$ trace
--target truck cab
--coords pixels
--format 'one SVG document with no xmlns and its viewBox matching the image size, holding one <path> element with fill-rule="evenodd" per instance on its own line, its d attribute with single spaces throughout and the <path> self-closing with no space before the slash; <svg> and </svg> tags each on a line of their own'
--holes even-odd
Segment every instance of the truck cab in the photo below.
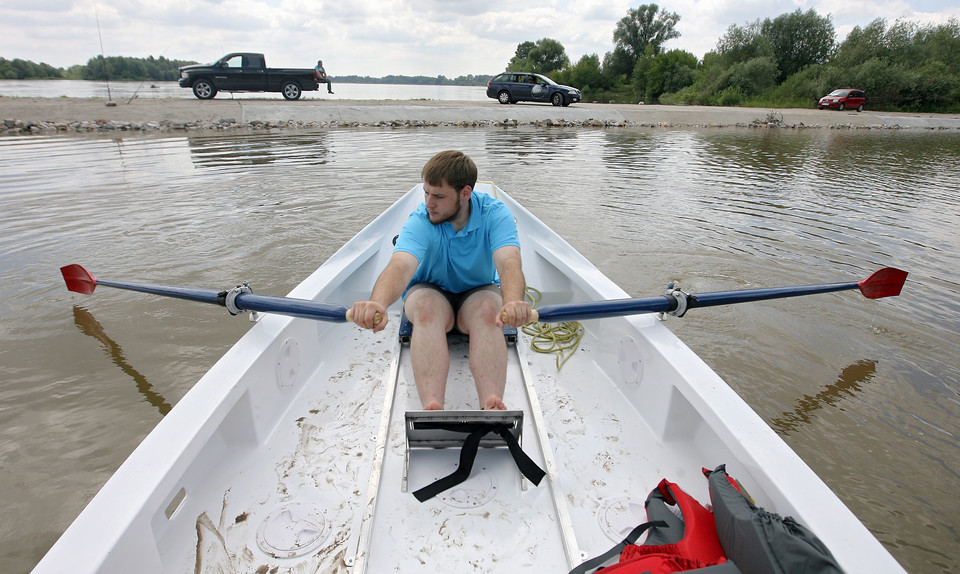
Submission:
<svg viewBox="0 0 960 574">
<path fill-rule="evenodd" d="M 244 53 L 246 54 L 230 54 L 217 61 L 214 65 L 221 69 L 214 74 L 214 79 L 217 83 L 218 89 L 226 91 L 265 91 L 267 87 L 267 77 L 264 56 L 260 54 Z"/>
</svg>

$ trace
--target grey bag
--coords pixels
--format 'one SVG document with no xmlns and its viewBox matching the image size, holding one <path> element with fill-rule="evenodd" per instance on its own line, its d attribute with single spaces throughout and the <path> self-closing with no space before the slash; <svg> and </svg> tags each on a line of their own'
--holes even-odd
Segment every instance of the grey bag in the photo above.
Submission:
<svg viewBox="0 0 960 574">
<path fill-rule="evenodd" d="M 812 532 L 791 517 L 784 518 L 754 505 L 729 479 L 723 464 L 709 474 L 709 486 L 718 537 L 728 559 L 735 563 L 744 574 L 839 574 L 843 572 L 829 550 Z"/>
</svg>

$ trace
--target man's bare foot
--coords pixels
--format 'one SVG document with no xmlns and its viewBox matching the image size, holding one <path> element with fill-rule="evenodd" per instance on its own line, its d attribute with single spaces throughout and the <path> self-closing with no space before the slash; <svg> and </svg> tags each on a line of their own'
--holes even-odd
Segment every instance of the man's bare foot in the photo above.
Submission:
<svg viewBox="0 0 960 574">
<path fill-rule="evenodd" d="M 424 410 L 443 410 L 443 407 L 438 401 L 434 400 L 424 406 Z"/>
<path fill-rule="evenodd" d="M 500 397 L 494 396 L 490 396 L 487 400 L 484 406 L 484 410 L 506 410 L 506 406 Z"/>
</svg>

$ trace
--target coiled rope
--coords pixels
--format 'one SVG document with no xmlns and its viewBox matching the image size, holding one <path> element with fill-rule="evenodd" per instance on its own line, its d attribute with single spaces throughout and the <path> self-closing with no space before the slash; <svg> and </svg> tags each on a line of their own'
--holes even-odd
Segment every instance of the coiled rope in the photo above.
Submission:
<svg viewBox="0 0 960 574">
<path fill-rule="evenodd" d="M 584 327 L 579 321 L 566 321 L 553 325 L 540 322 L 528 324 L 522 327 L 522 331 L 531 337 L 531 349 L 539 353 L 547 354 L 556 353 L 556 361 L 558 372 L 565 363 L 571 358 L 578 348 L 584 334 Z M 527 286 L 525 294 L 533 308 L 542 298 L 542 293 L 535 288 Z"/>
</svg>

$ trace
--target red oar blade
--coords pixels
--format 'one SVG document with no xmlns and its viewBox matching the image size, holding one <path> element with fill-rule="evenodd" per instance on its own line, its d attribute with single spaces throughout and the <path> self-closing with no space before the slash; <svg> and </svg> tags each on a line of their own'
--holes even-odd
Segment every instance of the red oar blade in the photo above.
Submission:
<svg viewBox="0 0 960 574">
<path fill-rule="evenodd" d="M 91 274 L 79 264 L 72 264 L 60 268 L 62 274 L 66 283 L 68 290 L 84 294 L 93 294 L 97 283 L 97 278 Z"/>
<path fill-rule="evenodd" d="M 858 283 L 861 292 L 866 298 L 874 299 L 899 295 L 905 282 L 908 273 L 904 271 L 894 268 L 884 268 L 874 273 L 866 279 Z"/>
</svg>

